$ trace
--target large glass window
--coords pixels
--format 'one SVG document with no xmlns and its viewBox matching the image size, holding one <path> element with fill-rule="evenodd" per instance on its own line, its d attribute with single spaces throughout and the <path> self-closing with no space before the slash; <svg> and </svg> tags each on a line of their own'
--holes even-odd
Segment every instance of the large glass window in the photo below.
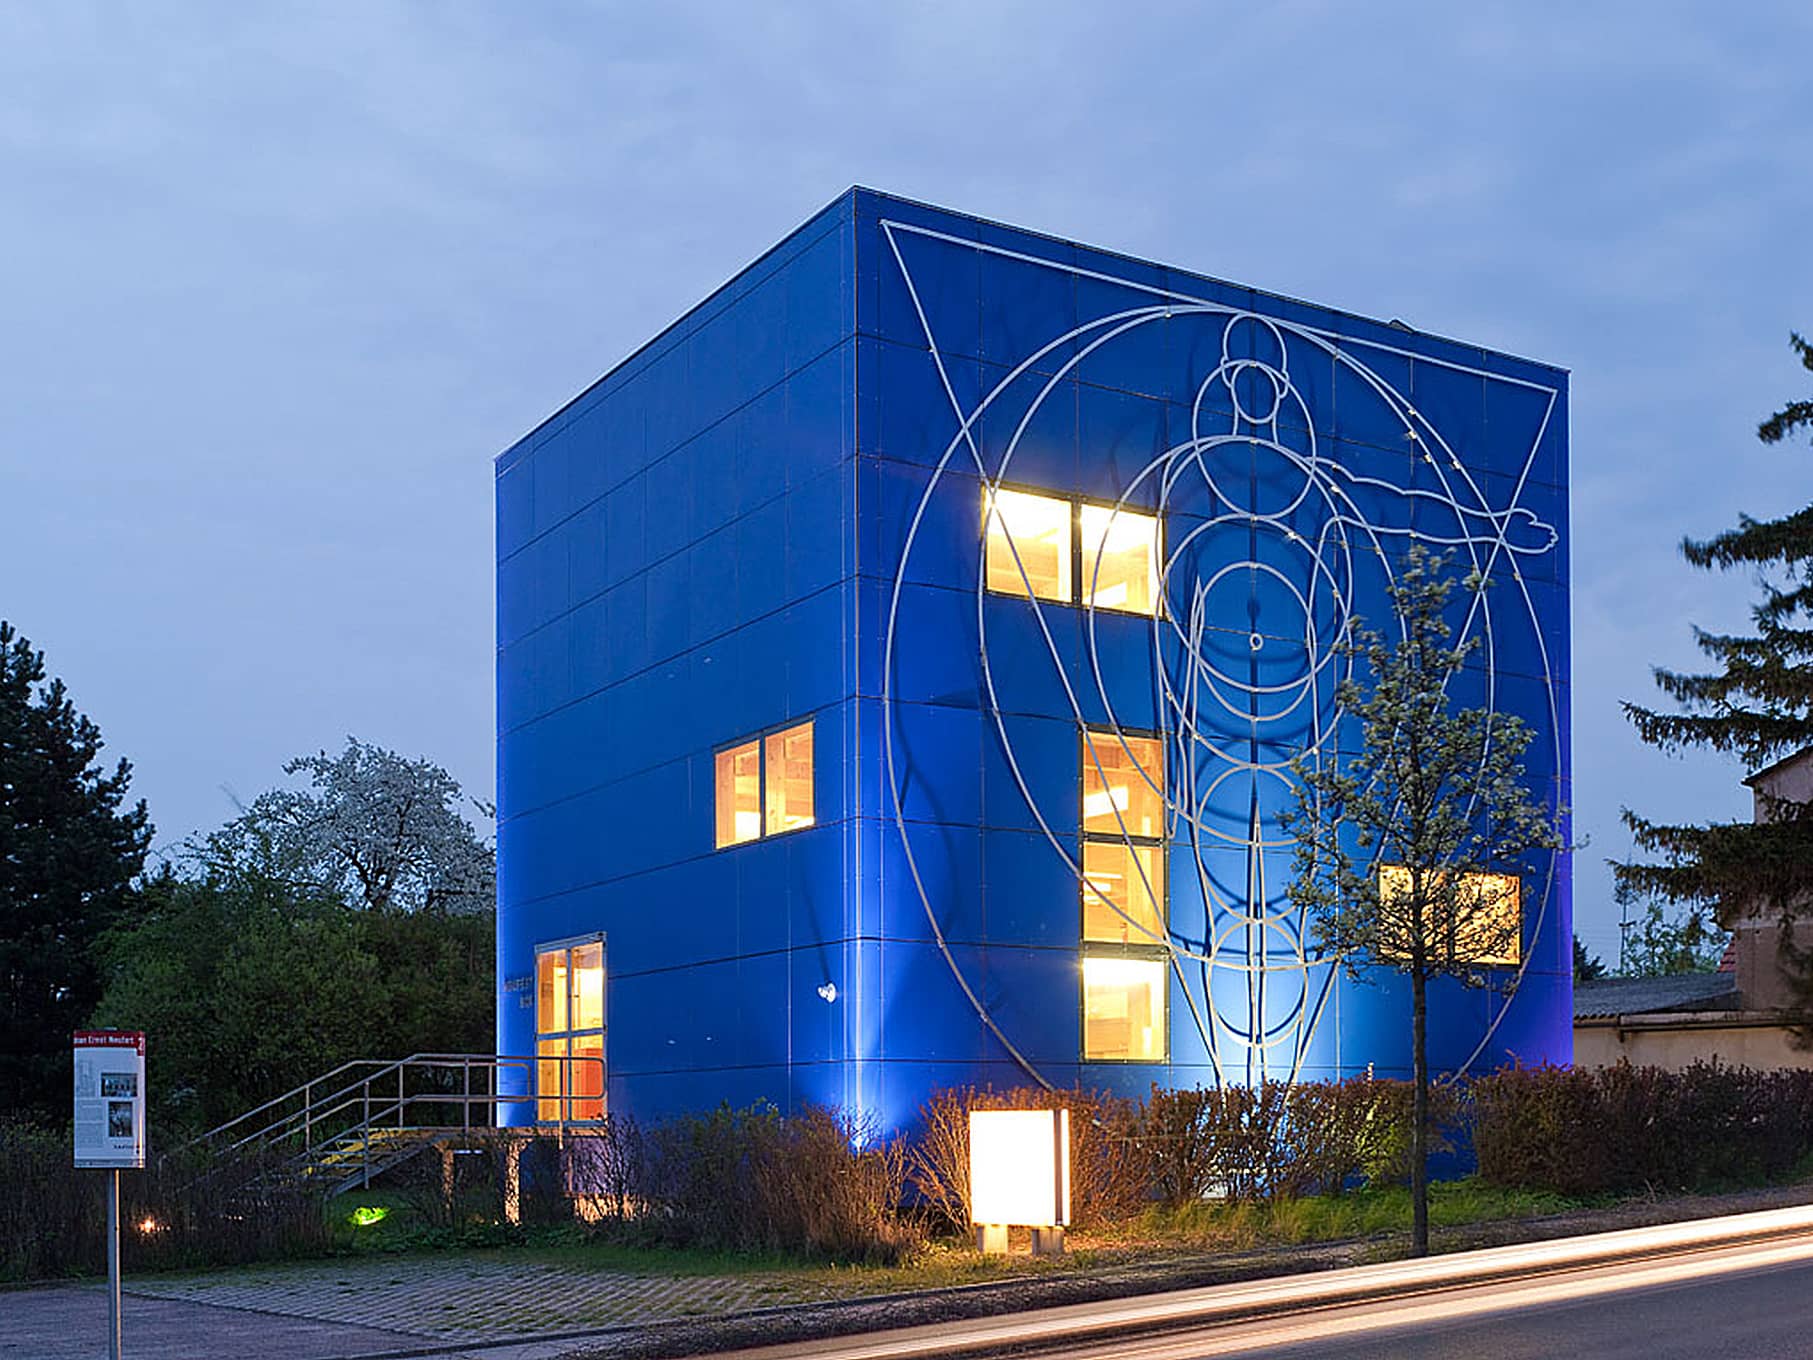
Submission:
<svg viewBox="0 0 1813 1360">
<path fill-rule="evenodd" d="M 605 1111 L 604 1045 L 605 1015 L 604 949 L 602 939 L 540 947 L 536 954 L 537 1120 L 548 1122 L 570 1122 L 602 1119 Z"/>
<path fill-rule="evenodd" d="M 716 846 L 720 848 L 756 839 L 762 834 L 762 816 L 760 792 L 760 744 L 751 741 L 717 753 L 715 763 Z"/>
<path fill-rule="evenodd" d="M 997 489 L 985 495 L 986 527 L 986 582 L 988 590 L 1019 595 L 1031 594 L 1040 599 L 1072 604 L 1073 510 L 1068 500 L 1013 490 Z"/>
<path fill-rule="evenodd" d="M 1166 965 L 1163 959 L 1093 955 L 1083 958 L 1084 1060 L 1162 1061 L 1166 1054 Z"/>
<path fill-rule="evenodd" d="M 714 760 L 715 842 L 718 849 L 814 825 L 814 723 L 810 720 L 760 738 L 752 739 L 717 752 Z"/>
<path fill-rule="evenodd" d="M 1516 966 L 1521 958 L 1520 880 L 1516 875 L 1488 872 L 1469 872 L 1461 874 L 1453 918 L 1442 923 L 1443 933 L 1430 941 L 1438 957 L 1446 962 L 1484 966 Z M 1388 908 L 1393 900 L 1409 893 L 1413 884 L 1409 867 L 1389 863 L 1379 868 L 1380 894 Z M 1410 923 L 1394 930 L 1388 909 L 1382 933 L 1380 952 L 1389 957 L 1410 957 Z"/>
<path fill-rule="evenodd" d="M 1168 964 L 1164 745 L 1161 738 L 1089 729 L 1082 734 L 1081 897 L 1083 1057 L 1092 1061 L 1163 1061 L 1167 1053 L 1168 995 L 1165 976 Z"/>
<path fill-rule="evenodd" d="M 989 591 L 1092 607 L 1148 615 L 1158 612 L 1160 555 L 1160 518 L 1121 507 L 1076 503 L 1069 499 L 998 487 L 984 492 L 985 584 Z"/>
<path fill-rule="evenodd" d="M 1083 602 L 1094 607 L 1152 615 L 1158 595 L 1158 518 L 1119 508 L 1085 505 L 1080 506 L 1080 539 L 1082 564 Z"/>
</svg>

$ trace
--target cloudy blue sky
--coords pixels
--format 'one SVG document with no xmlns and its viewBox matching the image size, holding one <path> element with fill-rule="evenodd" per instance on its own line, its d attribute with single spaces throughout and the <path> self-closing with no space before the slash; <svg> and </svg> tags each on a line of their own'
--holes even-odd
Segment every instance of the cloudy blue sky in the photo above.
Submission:
<svg viewBox="0 0 1813 1360">
<path fill-rule="evenodd" d="M 1744 810 L 1738 770 L 1716 759 L 1666 759 L 1632 740 L 1617 702 L 1649 693 L 1648 666 L 1692 662 L 1688 624 L 1741 625 L 1750 584 L 1696 575 L 1678 562 L 1678 539 L 1813 501 L 1813 456 L 1756 444 L 1755 421 L 1809 386 L 1785 347 L 1789 328 L 1813 329 L 1813 117 L 1806 100 L 1813 5 L 992 4 L 784 5 L 0 3 L 0 610 L 37 642 L 136 773 L 165 845 L 231 815 L 231 801 L 276 782 L 282 759 L 353 734 L 441 760 L 476 793 L 492 790 L 491 455 L 853 181 L 1552 361 L 1574 371 L 1576 742 L 1580 933 L 1608 953 L 1617 935 L 1602 858 L 1624 851 L 1620 803 L 1663 816 L 1723 816 Z"/>
</svg>

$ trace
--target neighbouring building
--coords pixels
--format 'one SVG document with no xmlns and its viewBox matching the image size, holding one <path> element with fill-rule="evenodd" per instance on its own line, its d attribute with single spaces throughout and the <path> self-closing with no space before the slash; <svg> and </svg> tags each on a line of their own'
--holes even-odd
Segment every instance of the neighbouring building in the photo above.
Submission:
<svg viewBox="0 0 1813 1360">
<path fill-rule="evenodd" d="M 1606 1067 L 1621 1060 L 1678 1070 L 1696 1061 L 1713 1060 L 1758 1068 L 1813 1067 L 1813 1051 L 1803 1049 L 1795 1033 L 1797 999 L 1780 965 L 1781 928 L 1778 911 L 1756 910 L 1735 921 L 1730 943 L 1717 972 L 1656 978 L 1604 979 L 1577 985 L 1574 1000 L 1574 1037 L 1577 1064 Z M 1753 821 L 1768 821 L 1776 802 L 1813 803 L 1813 748 L 1792 754 L 1752 774 L 1744 782 L 1753 792 Z M 1798 925 L 1795 943 L 1804 949 L 1813 943 L 1813 926 Z"/>
<path fill-rule="evenodd" d="M 1569 803 L 1568 377 L 1552 366 L 857 188 L 846 193 L 501 455 L 497 462 L 500 1053 L 544 1056 L 542 1100 L 515 1108 L 516 1121 L 774 1102 L 835 1104 L 897 1128 L 939 1084 L 1079 1084 L 1122 1089 L 1409 1071 L 1408 984 L 1386 971 L 1356 983 L 1323 958 L 1286 896 L 1293 851 L 1277 820 L 1294 796 L 1293 760 L 1339 761 L 1357 733 L 1335 698 L 1346 665 L 1335 646 L 1355 620 L 1389 626 L 1386 582 L 1412 541 L 1439 546 L 1492 584 L 1454 616 L 1479 647 L 1452 698 L 1523 718 L 1536 732 L 1526 763 L 1533 789 L 1555 807 Z M 1570 1060 L 1570 869 L 1565 852 L 1507 868 L 1519 946 L 1480 965 L 1486 986 L 1434 988 L 1431 1056 L 1446 1071 Z"/>
</svg>

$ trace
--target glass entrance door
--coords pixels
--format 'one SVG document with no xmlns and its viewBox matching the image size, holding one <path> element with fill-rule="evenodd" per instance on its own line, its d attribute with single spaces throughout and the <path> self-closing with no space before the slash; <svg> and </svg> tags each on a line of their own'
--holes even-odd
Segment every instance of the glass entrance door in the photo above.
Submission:
<svg viewBox="0 0 1813 1360">
<path fill-rule="evenodd" d="M 536 955 L 537 1119 L 542 1122 L 581 1122 L 601 1120 L 605 1114 L 605 989 L 604 944 L 600 937 L 539 947 Z"/>
</svg>

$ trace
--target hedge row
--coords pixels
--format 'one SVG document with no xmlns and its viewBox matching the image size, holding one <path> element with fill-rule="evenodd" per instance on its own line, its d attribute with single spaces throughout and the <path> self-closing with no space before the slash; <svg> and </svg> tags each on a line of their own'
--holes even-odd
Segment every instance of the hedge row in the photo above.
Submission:
<svg viewBox="0 0 1813 1360">
<path fill-rule="evenodd" d="M 677 1245 L 784 1252 L 849 1260 L 894 1262 L 918 1239 L 917 1229 L 900 1214 L 904 1193 L 905 1144 L 900 1140 L 881 1140 L 857 1121 L 815 1106 L 789 1117 L 762 1106 L 677 1117 L 646 1125 L 612 1116 L 590 1135 L 568 1141 L 565 1173 L 587 1216 L 637 1238 Z"/>
<path fill-rule="evenodd" d="M 1574 1196 L 1645 1189 L 1695 1190 L 1783 1177 L 1813 1153 L 1813 1071 L 1734 1068 L 1714 1063 L 1697 1063 L 1679 1072 L 1624 1064 L 1604 1069 L 1506 1069 L 1470 1083 L 1472 1133 L 1480 1177 L 1500 1185 L 1549 1189 Z"/>
<path fill-rule="evenodd" d="M 121 1174 L 122 1267 L 128 1271 L 236 1263 L 323 1252 L 330 1236 L 318 1197 L 274 1184 L 243 1188 L 229 1196 L 204 1178 L 194 1165 L 175 1164 Z M 105 1173 L 74 1168 L 69 1134 L 18 1122 L 0 1121 L 0 1281 L 47 1278 L 95 1271 L 104 1261 Z"/>
</svg>

